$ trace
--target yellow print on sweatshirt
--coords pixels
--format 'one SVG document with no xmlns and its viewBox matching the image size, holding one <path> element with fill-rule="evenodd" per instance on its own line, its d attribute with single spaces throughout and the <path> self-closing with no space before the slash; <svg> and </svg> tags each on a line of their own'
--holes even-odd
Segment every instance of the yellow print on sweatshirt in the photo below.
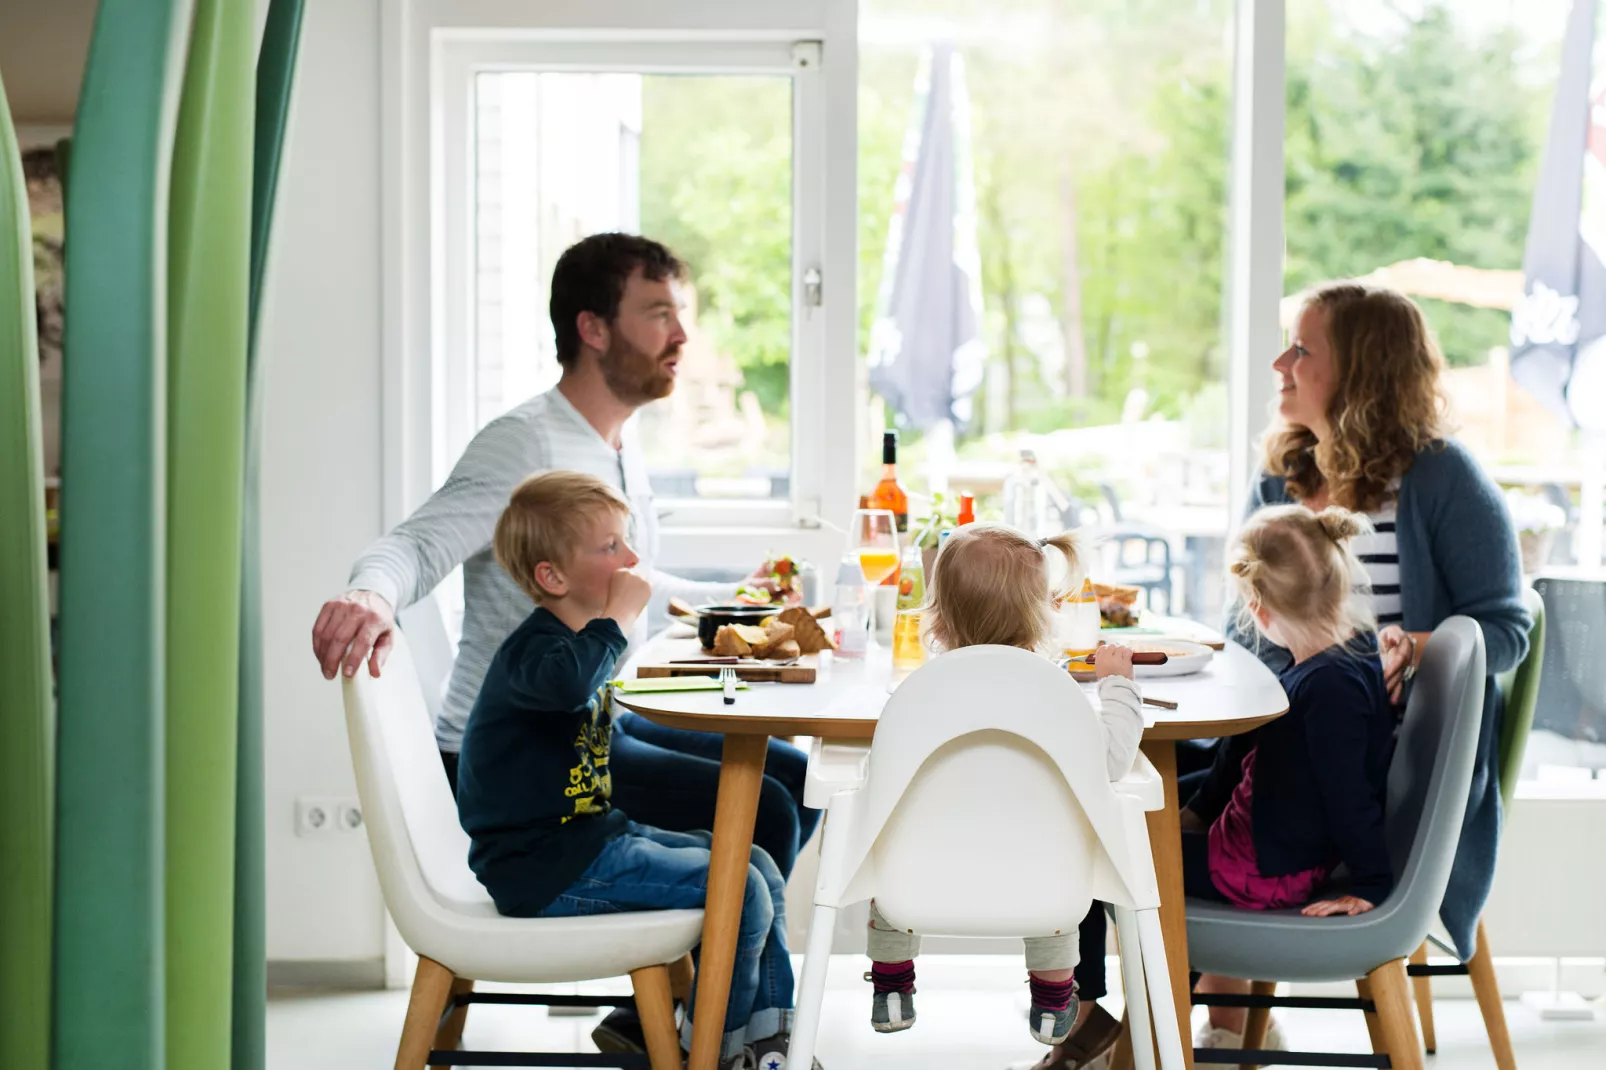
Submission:
<svg viewBox="0 0 1606 1070">
<path fill-rule="evenodd" d="M 573 816 L 605 813 L 610 809 L 611 777 L 609 762 L 611 735 L 611 711 L 608 704 L 607 688 L 603 687 L 588 705 L 588 717 L 582 721 L 573 743 L 577 763 L 570 771 L 570 783 L 565 790 L 566 796 L 574 799 Z"/>
</svg>

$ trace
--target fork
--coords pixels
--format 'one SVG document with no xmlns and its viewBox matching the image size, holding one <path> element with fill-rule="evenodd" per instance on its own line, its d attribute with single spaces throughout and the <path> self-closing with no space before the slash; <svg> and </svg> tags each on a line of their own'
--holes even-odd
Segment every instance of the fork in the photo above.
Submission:
<svg viewBox="0 0 1606 1070">
<path fill-rule="evenodd" d="M 738 676 L 734 668 L 726 667 L 721 669 L 719 676 L 719 680 L 722 687 L 724 704 L 731 705 L 735 703 L 735 692 L 737 684 Z"/>
</svg>

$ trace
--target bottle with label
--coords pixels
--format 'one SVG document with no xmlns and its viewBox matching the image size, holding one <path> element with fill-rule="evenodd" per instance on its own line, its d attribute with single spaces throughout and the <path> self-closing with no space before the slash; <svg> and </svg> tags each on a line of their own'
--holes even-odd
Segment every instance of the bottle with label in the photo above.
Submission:
<svg viewBox="0 0 1606 1070">
<path fill-rule="evenodd" d="M 894 671 L 911 671 L 924 663 L 925 655 L 920 636 L 922 612 L 925 596 L 925 582 L 922 553 L 918 545 L 911 545 L 904 550 L 898 583 L 897 609 L 893 633 L 892 658 Z"/>
<path fill-rule="evenodd" d="M 974 494 L 967 492 L 960 494 L 960 500 L 955 527 L 964 526 L 975 522 L 974 503 Z"/>
<path fill-rule="evenodd" d="M 870 619 L 868 594 L 859 562 L 855 556 L 846 554 L 843 558 L 836 578 L 831 619 L 838 657 L 859 658 L 865 655 L 869 641 Z"/>
<path fill-rule="evenodd" d="M 1045 534 L 1044 529 L 1047 521 L 1049 492 L 1046 478 L 1040 468 L 1034 450 L 1022 449 L 1017 467 L 1005 478 L 1003 489 L 1004 522 L 1031 538 L 1038 538 Z"/>
<path fill-rule="evenodd" d="M 881 479 L 870 496 L 870 508 L 885 509 L 893 514 L 896 528 L 900 535 L 908 531 L 908 499 L 905 491 L 898 482 L 896 469 L 898 434 L 897 430 L 887 430 L 883 437 L 883 466 Z"/>
</svg>

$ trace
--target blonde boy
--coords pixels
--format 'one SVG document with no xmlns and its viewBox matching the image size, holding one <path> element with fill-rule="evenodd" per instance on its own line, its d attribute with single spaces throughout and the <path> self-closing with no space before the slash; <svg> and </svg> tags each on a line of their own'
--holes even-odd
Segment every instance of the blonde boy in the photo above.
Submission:
<svg viewBox="0 0 1606 1070">
<path fill-rule="evenodd" d="M 521 482 L 496 527 L 493 546 L 497 561 L 537 604 L 534 613 L 503 642 L 492 661 L 465 730 L 459 768 L 459 820 L 472 839 L 469 863 L 503 915 L 556 917 L 650 909 L 701 908 L 705 902 L 710 834 L 671 832 L 633 822 L 611 805 L 609 682 L 630 630 L 651 597 L 651 585 L 632 570 L 638 559 L 628 542 L 629 506 L 616 490 L 591 475 L 555 470 Z M 783 1068 L 793 1002 L 791 967 L 785 942 L 784 879 L 765 851 L 753 847 L 722 1051 L 722 1067 L 735 1067 L 745 1059 L 767 1067 Z M 690 1042 L 691 1014 L 687 1014 L 681 1040 Z"/>
</svg>

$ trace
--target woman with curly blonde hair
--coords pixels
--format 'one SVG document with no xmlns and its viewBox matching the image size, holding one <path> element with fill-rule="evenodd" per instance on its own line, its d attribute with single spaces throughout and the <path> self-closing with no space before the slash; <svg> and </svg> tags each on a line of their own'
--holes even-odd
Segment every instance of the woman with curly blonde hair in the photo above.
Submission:
<svg viewBox="0 0 1606 1070">
<path fill-rule="evenodd" d="M 1467 449 L 1448 435 L 1440 350 L 1417 305 L 1397 290 L 1338 282 L 1309 293 L 1285 350 L 1272 364 L 1280 379 L 1277 415 L 1265 439 L 1264 470 L 1250 491 L 1249 516 L 1268 506 L 1297 503 L 1318 511 L 1333 505 L 1365 514 L 1374 530 L 1352 543 L 1370 581 L 1360 589 L 1379 625 L 1378 648 L 1391 702 L 1400 707 L 1429 634 L 1450 615 L 1469 615 L 1482 627 L 1490 675 L 1512 669 L 1526 656 L 1531 619 L 1523 600 L 1523 581 L 1516 535 L 1499 490 Z M 1501 712 L 1500 693 L 1492 677 L 1488 680 L 1474 781 L 1441 917 L 1464 960 L 1476 950 L 1475 928 L 1492 881 L 1501 814 L 1494 755 Z M 1291 660 L 1286 649 L 1262 642 L 1258 649 L 1266 664 L 1281 672 Z"/>
</svg>

